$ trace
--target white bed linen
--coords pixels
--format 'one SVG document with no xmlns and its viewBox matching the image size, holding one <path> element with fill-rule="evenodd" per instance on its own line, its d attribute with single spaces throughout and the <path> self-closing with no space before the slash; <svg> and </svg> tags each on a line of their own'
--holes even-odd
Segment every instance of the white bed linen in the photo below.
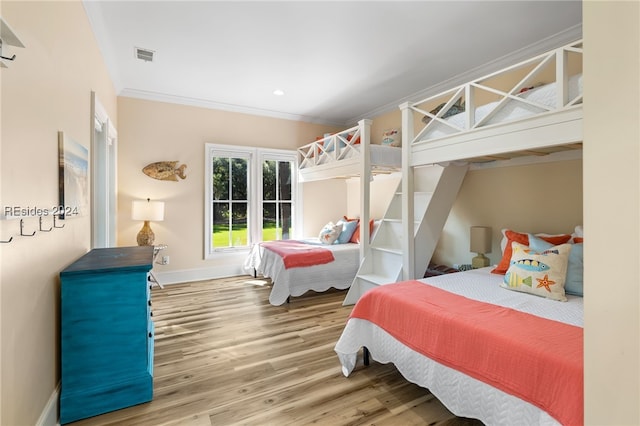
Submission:
<svg viewBox="0 0 640 426">
<path fill-rule="evenodd" d="M 358 351 L 363 346 L 368 348 L 373 359 L 382 363 L 392 362 L 406 379 L 428 389 L 456 415 L 478 419 L 489 425 L 558 425 L 557 421 L 544 411 L 527 402 L 437 362 L 405 346 L 378 326 L 365 320 L 354 318 L 349 320 L 335 348 L 342 366 L 343 375 L 348 376 L 356 365 Z M 503 276 L 490 273 L 491 267 L 418 280 L 440 288 L 461 295 L 488 303 L 505 306 L 542 317 L 583 327 L 583 298 L 567 295 L 568 302 L 559 302 L 505 289 L 499 286 Z"/>
<path fill-rule="evenodd" d="M 359 245 L 354 243 L 327 245 L 321 245 L 316 237 L 302 240 L 332 250 L 334 257 L 334 261 L 326 264 L 285 269 L 281 256 L 257 243 L 252 249 L 244 264 L 244 270 L 253 275 L 254 270 L 266 277 L 270 277 L 273 281 L 272 290 L 269 297 L 270 304 L 278 306 L 285 303 L 289 296 L 299 296 L 310 290 L 322 293 L 330 288 L 344 289 L 349 288 L 357 272 L 359 264 Z"/>
<path fill-rule="evenodd" d="M 497 111 L 495 115 L 485 123 L 481 127 L 493 124 L 510 121 L 526 117 L 545 112 L 545 109 L 514 100 L 509 100 Z M 557 92 L 556 87 L 558 83 L 554 82 L 549 84 L 537 87 L 521 94 L 518 96 L 524 99 L 553 108 L 555 107 Z M 448 135 L 459 133 L 460 132 L 444 124 L 438 122 L 434 124 L 422 135 L 421 140 L 429 140 Z M 574 99 L 580 94 L 582 94 L 582 73 L 569 78 L 568 91 L 569 99 Z M 476 123 L 483 119 L 487 114 L 493 110 L 497 102 L 492 102 L 487 104 L 477 107 L 475 111 L 475 121 Z M 464 129 L 466 124 L 464 113 L 459 113 L 446 118 L 445 121 L 460 128 Z"/>
<path fill-rule="evenodd" d="M 370 153 L 371 165 L 373 168 L 378 167 L 384 168 L 399 169 L 401 168 L 401 149 L 398 147 L 394 147 L 383 145 L 376 145 L 370 144 Z M 315 165 L 327 164 L 335 162 L 334 156 L 334 152 L 323 152 Z M 360 144 L 352 146 L 356 149 L 348 149 L 344 154 L 342 159 L 348 159 L 360 154 L 359 151 Z M 312 167 L 310 164 L 305 167 L 300 168 Z"/>
</svg>

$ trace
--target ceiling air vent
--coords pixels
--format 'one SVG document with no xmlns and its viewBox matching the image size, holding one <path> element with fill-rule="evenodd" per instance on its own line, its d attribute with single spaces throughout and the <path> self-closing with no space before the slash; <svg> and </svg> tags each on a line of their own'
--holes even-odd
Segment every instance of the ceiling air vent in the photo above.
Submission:
<svg viewBox="0 0 640 426">
<path fill-rule="evenodd" d="M 153 61 L 154 51 L 148 49 L 144 49 L 136 47 L 135 49 L 135 53 L 136 57 L 137 58 L 146 62 L 151 62 Z"/>
</svg>

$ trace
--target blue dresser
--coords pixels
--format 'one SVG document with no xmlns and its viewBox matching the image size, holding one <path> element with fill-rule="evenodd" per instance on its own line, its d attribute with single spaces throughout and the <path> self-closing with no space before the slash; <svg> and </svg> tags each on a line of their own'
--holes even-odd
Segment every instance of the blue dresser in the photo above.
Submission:
<svg viewBox="0 0 640 426">
<path fill-rule="evenodd" d="M 153 339 L 154 329 L 151 317 L 150 287 L 147 276 L 152 267 L 153 246 L 129 247 L 93 249 L 61 272 L 61 374 L 60 423 L 64 424 L 152 400 L 153 394 Z"/>
</svg>

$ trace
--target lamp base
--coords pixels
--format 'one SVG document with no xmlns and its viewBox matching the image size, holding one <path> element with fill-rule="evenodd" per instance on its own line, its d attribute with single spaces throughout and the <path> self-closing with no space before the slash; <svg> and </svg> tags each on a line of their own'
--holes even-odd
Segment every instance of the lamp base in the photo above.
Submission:
<svg viewBox="0 0 640 426">
<path fill-rule="evenodd" d="M 482 254 L 483 253 L 478 253 L 478 255 L 472 259 L 472 268 L 475 269 L 484 267 L 489 266 L 490 262 L 490 259 Z"/>
<path fill-rule="evenodd" d="M 137 242 L 139 246 L 148 246 L 153 245 L 155 238 L 154 234 L 150 227 L 149 222 L 145 220 L 142 228 L 137 235 Z"/>
</svg>

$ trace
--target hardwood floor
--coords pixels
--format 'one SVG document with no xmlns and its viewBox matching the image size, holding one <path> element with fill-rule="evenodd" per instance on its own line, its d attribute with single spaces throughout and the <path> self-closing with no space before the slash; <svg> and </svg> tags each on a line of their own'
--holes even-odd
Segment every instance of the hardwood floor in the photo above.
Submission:
<svg viewBox="0 0 640 426">
<path fill-rule="evenodd" d="M 351 308 L 341 306 L 347 291 L 334 290 L 319 294 L 311 292 L 278 308 L 267 303 L 271 285 L 266 280 L 243 276 L 230 278 L 166 286 L 163 290 L 156 287 L 152 290 L 153 313 L 155 331 L 154 399 L 150 402 L 76 422 L 72 425 L 176 425 L 199 426 L 240 424 L 255 425 L 352 425 L 365 424 L 388 425 L 480 425 L 478 421 L 454 417 L 429 391 L 406 381 L 392 365 L 383 365 L 373 362 L 367 367 L 359 365 L 349 379 L 343 376 L 333 348 L 341 333 Z"/>
</svg>

